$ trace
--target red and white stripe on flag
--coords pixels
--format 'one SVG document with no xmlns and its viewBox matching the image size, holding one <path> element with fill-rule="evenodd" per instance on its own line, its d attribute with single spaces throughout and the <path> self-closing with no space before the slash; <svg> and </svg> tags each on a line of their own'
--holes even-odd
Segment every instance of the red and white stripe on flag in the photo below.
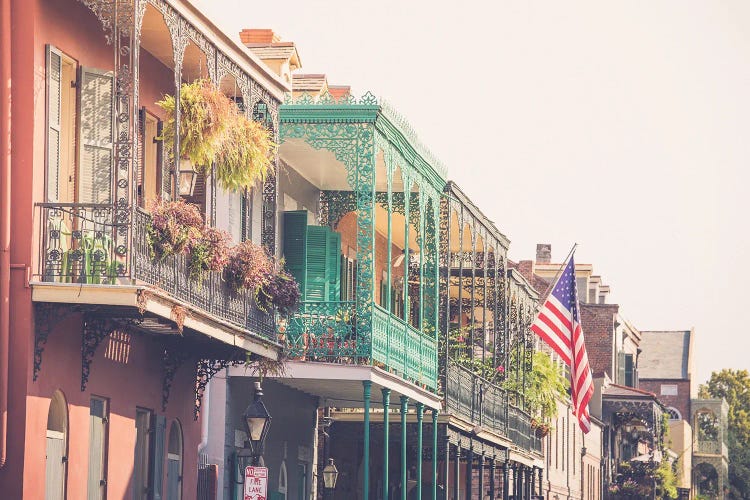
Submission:
<svg viewBox="0 0 750 500">
<path fill-rule="evenodd" d="M 574 409 L 579 421 L 579 425 L 584 433 L 589 432 L 591 426 L 588 405 L 593 393 L 593 381 L 581 325 L 577 290 L 576 287 L 574 259 L 572 255 L 531 326 L 531 329 L 555 351 L 570 369 L 571 381 L 571 395 Z"/>
</svg>

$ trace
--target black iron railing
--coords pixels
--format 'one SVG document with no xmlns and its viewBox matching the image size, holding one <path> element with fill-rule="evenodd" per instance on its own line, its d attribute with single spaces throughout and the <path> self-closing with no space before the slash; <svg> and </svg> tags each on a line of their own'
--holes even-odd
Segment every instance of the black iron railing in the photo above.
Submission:
<svg viewBox="0 0 750 500">
<path fill-rule="evenodd" d="M 147 232 L 150 217 L 148 213 L 139 209 L 127 212 L 128 217 L 122 217 L 122 210 L 117 210 L 111 205 L 92 204 L 38 203 L 40 211 L 40 235 L 39 280 L 48 282 L 102 285 L 127 285 L 147 283 L 174 297 L 219 319 L 276 342 L 275 324 L 273 314 L 259 310 L 250 291 L 237 292 L 227 285 L 220 272 L 208 272 L 200 283 L 190 277 L 186 255 L 168 256 L 159 261 L 153 259 Z M 114 242 L 123 240 L 122 235 L 130 236 L 128 247 L 116 246 Z"/>
<path fill-rule="evenodd" d="M 524 449 L 541 453 L 541 438 L 537 436 L 536 430 L 532 428 L 530 415 L 510 403 L 507 392 L 497 384 L 476 375 L 464 367 L 448 361 L 447 370 L 443 382 L 446 412 L 463 417 L 479 426 L 509 439 L 518 446 Z"/>
</svg>

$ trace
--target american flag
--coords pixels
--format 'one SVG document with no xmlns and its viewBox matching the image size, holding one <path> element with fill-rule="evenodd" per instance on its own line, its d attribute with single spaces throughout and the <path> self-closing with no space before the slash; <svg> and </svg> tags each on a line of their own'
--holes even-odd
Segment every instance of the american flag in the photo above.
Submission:
<svg viewBox="0 0 750 500">
<path fill-rule="evenodd" d="M 578 297 L 576 283 L 574 257 L 571 257 L 531 326 L 531 330 L 541 337 L 562 359 L 570 367 L 571 381 L 571 393 L 574 411 L 577 416 L 582 431 L 587 434 L 591 428 L 588 404 L 593 394 L 593 382 L 581 325 Z"/>
</svg>

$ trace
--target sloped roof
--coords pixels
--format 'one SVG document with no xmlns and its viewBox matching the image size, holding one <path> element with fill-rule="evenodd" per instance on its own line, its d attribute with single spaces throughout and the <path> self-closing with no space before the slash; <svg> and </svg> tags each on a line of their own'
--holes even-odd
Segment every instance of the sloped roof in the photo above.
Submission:
<svg viewBox="0 0 750 500">
<path fill-rule="evenodd" d="M 319 91 L 327 86 L 326 75 L 324 74 L 293 74 L 293 80 L 292 87 L 294 91 Z"/>
<path fill-rule="evenodd" d="M 610 384 L 603 389 L 602 393 L 604 396 L 627 397 L 642 398 L 646 397 L 651 398 L 656 398 L 655 394 L 641 389 L 619 385 L 620 384 Z"/>
<path fill-rule="evenodd" d="M 679 331 L 642 331 L 642 337 L 640 345 L 642 352 L 639 359 L 638 370 L 640 379 L 661 379 L 686 380 L 690 378 L 690 362 L 691 330 L 681 330 Z"/>
<path fill-rule="evenodd" d="M 293 42 L 277 42 L 279 43 L 267 44 L 246 44 L 249 50 L 262 59 L 283 59 L 281 60 L 291 59 L 296 53 L 296 49 Z"/>
</svg>

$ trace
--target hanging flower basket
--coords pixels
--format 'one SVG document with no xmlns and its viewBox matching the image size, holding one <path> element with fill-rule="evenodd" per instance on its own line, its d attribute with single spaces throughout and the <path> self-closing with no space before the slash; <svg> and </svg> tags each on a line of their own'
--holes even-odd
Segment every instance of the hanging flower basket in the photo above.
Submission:
<svg viewBox="0 0 750 500">
<path fill-rule="evenodd" d="M 282 269 L 272 276 L 268 283 L 260 287 L 256 295 L 256 304 L 263 310 L 267 311 L 274 307 L 283 315 L 287 315 L 293 313 L 298 308 L 300 297 L 300 292 L 299 285 L 292 276 Z"/>
<path fill-rule="evenodd" d="M 203 227 L 199 236 L 191 244 L 189 251 L 189 257 L 188 266 L 191 278 L 201 283 L 206 272 L 212 271 L 217 272 L 222 272 L 229 261 L 231 237 L 228 232 L 210 227 Z"/>
<path fill-rule="evenodd" d="M 257 293 L 259 289 L 269 283 L 274 273 L 274 265 L 264 248 L 250 241 L 245 241 L 232 248 L 227 265 L 224 269 L 224 277 L 228 285 L 236 290 L 250 290 Z"/>
<path fill-rule="evenodd" d="M 203 226 L 203 218 L 197 207 L 181 200 L 175 201 L 166 201 L 159 199 L 151 203 L 150 207 L 151 219 L 147 227 L 147 235 L 151 248 L 153 260 L 160 261 L 171 255 L 179 255 L 187 252 L 201 236 L 201 230 Z"/>
<path fill-rule="evenodd" d="M 270 132 L 262 125 L 248 118 L 218 87 L 207 80 L 203 79 L 180 86 L 180 158 L 189 158 L 198 173 L 214 174 L 219 185 L 226 190 L 250 188 L 266 177 L 273 167 L 273 160 L 277 146 L 272 140 Z M 176 134 L 175 125 L 176 98 L 167 94 L 158 104 L 166 113 L 162 138 L 168 151 L 173 152 Z"/>
</svg>

